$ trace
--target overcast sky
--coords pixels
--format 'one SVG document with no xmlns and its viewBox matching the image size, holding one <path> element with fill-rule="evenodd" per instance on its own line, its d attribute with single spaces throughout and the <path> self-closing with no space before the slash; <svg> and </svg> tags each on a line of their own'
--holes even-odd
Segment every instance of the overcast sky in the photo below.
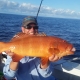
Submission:
<svg viewBox="0 0 80 80">
<path fill-rule="evenodd" d="M 56 17 L 67 18 L 75 18 L 80 19 L 80 0 L 43 0 L 43 1 L 39 14 L 39 16 Z M 36 16 L 38 10 L 41 0 L 0 0 L 0 13 L 4 13 L 15 14 L 30 15 Z"/>
</svg>

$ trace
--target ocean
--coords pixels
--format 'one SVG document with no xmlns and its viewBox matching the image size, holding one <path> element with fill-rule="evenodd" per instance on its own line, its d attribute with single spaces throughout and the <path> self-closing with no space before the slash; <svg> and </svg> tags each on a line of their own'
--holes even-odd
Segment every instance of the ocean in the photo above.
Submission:
<svg viewBox="0 0 80 80">
<path fill-rule="evenodd" d="M 73 44 L 76 49 L 76 51 L 74 55 L 75 56 L 79 56 L 80 58 L 80 20 L 78 19 L 71 19 L 59 18 L 45 17 L 39 17 L 37 18 L 38 22 L 39 30 L 40 33 L 43 32 L 50 36 L 56 36 L 64 39 L 68 41 Z M 7 14 L 0 13 L 0 41 L 8 42 L 16 33 L 21 31 L 21 27 L 23 18 L 27 16 L 25 15 L 21 15 Z"/>
</svg>

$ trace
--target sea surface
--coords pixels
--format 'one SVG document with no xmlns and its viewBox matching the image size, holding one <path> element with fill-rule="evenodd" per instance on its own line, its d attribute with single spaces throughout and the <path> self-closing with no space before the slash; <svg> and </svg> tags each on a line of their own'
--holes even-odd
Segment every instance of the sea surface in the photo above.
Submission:
<svg viewBox="0 0 80 80">
<path fill-rule="evenodd" d="M 39 32 L 45 32 L 47 35 L 52 36 L 56 36 L 64 39 L 68 41 L 74 45 L 76 49 L 76 51 L 74 55 L 75 56 L 79 56 L 80 58 L 80 20 L 78 19 L 70 19 L 58 18 L 44 17 L 38 17 L 37 20 L 38 20 Z M 0 41 L 3 41 L 8 42 L 16 33 L 21 31 L 21 27 L 23 18 L 27 16 L 25 15 L 20 15 L 6 14 L 0 13 Z"/>
</svg>

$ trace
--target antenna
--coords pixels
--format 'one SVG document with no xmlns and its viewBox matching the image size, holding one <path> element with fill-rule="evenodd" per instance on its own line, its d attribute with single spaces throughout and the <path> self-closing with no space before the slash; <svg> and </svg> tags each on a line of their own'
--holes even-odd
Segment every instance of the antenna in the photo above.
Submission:
<svg viewBox="0 0 80 80">
<path fill-rule="evenodd" d="M 41 0 L 41 1 L 37 14 L 36 19 L 37 19 L 41 6 L 43 0 Z"/>
</svg>

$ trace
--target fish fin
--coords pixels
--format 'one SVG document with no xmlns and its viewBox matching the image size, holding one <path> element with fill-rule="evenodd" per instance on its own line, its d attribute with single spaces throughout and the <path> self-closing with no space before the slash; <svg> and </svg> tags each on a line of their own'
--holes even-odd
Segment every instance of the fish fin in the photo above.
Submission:
<svg viewBox="0 0 80 80">
<path fill-rule="evenodd" d="M 49 53 L 52 54 L 56 54 L 54 55 L 59 54 L 59 52 L 60 52 L 58 48 L 49 48 Z"/>
<path fill-rule="evenodd" d="M 25 56 L 21 56 L 14 53 L 14 57 L 13 55 L 12 59 L 14 62 L 18 62 Z"/>
<path fill-rule="evenodd" d="M 48 63 L 49 59 L 48 57 L 41 57 L 41 61 L 42 65 L 44 65 Z"/>
<path fill-rule="evenodd" d="M 16 40 L 27 36 L 27 34 L 20 32 L 15 35 L 13 37 L 10 41 L 15 41 Z"/>
<path fill-rule="evenodd" d="M 43 31 L 42 33 L 36 34 L 38 36 L 47 36 Z"/>
<path fill-rule="evenodd" d="M 48 36 L 43 32 L 42 31 L 41 36 Z"/>
</svg>

